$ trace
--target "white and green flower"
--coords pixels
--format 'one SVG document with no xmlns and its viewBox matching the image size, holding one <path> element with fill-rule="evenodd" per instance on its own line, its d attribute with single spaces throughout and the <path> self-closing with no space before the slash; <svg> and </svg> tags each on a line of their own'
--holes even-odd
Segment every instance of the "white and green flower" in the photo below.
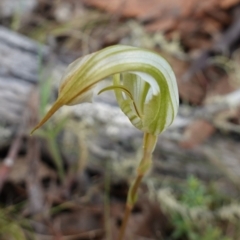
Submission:
<svg viewBox="0 0 240 240">
<path fill-rule="evenodd" d="M 93 95 L 93 89 L 99 82 L 109 76 L 113 76 L 113 80 L 112 85 L 101 90 L 100 93 L 107 90 L 114 90 L 118 104 L 134 126 L 144 132 L 156 135 L 165 130 L 173 121 L 177 114 L 179 102 L 178 90 L 175 76 L 169 64 L 158 54 L 148 50 L 129 46 L 118 45 L 112 46 L 78 59 L 69 65 L 63 77 L 60 85 L 58 98 L 50 110 L 33 131 L 37 129 L 49 119 L 58 109 L 64 105 L 73 105 L 85 102 L 91 102 Z"/>
</svg>

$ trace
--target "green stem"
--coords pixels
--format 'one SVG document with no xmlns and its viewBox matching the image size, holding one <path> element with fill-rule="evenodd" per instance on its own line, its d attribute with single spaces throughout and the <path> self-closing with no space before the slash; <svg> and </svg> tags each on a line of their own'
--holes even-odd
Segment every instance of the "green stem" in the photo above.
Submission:
<svg viewBox="0 0 240 240">
<path fill-rule="evenodd" d="M 57 171 L 61 181 L 61 183 L 64 179 L 64 172 L 62 160 L 56 144 L 55 138 L 51 136 L 48 136 L 48 141 L 50 150 L 53 156 L 53 159 L 57 168 Z"/>
<path fill-rule="evenodd" d="M 151 166 L 152 164 L 152 154 L 155 148 L 157 140 L 157 136 L 148 133 L 144 133 L 143 146 L 143 156 L 137 170 L 137 175 L 132 185 L 129 190 L 127 200 L 125 212 L 118 238 L 118 240 L 122 240 L 124 236 L 129 217 L 134 206 L 137 200 L 137 191 L 140 185 L 142 179 Z"/>
</svg>

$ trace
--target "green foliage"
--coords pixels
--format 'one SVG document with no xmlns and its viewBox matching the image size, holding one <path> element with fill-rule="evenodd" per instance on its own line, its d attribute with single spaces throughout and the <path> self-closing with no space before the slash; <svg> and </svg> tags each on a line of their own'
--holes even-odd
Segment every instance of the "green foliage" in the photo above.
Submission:
<svg viewBox="0 0 240 240">
<path fill-rule="evenodd" d="M 223 236 L 221 231 L 219 227 L 214 227 L 210 225 L 203 231 L 203 234 L 196 239 L 203 240 L 231 240 L 230 238 Z"/>
<path fill-rule="evenodd" d="M 198 221 L 189 214 L 173 213 L 171 217 L 173 226 L 174 226 L 174 231 L 172 235 L 172 239 L 178 239 L 201 240 L 230 240 L 230 238 L 224 236 L 220 228 L 216 224 L 216 223 L 200 219 Z M 190 176 L 187 180 L 186 186 L 183 189 L 181 194 L 179 198 L 180 203 L 186 206 L 186 208 L 193 209 L 209 209 L 211 204 L 215 200 L 213 199 L 214 195 L 209 194 L 203 183 L 201 183 L 195 176 Z"/>
<path fill-rule="evenodd" d="M 207 226 L 201 226 L 197 223 L 193 221 L 193 219 L 181 216 L 180 214 L 174 214 L 172 217 L 172 222 L 174 226 L 175 229 L 172 235 L 173 240 L 174 239 L 179 239 L 200 240 L 231 240 L 231 239 L 225 236 L 223 236 L 223 234 L 219 227 L 215 226 L 214 226 L 210 223 L 206 223 Z"/>
<path fill-rule="evenodd" d="M 208 194 L 206 188 L 196 177 L 192 176 L 190 176 L 187 180 L 186 186 L 183 190 L 183 192 L 180 197 L 180 202 L 181 202 L 189 207 L 206 206 L 212 201 L 212 199 L 211 195 Z"/>
<path fill-rule="evenodd" d="M 22 225 L 26 225 L 26 220 L 20 218 L 17 210 L 19 208 L 17 206 L 13 206 L 6 208 L 1 208 L 0 206 L 0 239 L 3 240 L 25 240 L 27 239 L 24 233 L 23 228 L 24 227 L 26 227 Z"/>
</svg>

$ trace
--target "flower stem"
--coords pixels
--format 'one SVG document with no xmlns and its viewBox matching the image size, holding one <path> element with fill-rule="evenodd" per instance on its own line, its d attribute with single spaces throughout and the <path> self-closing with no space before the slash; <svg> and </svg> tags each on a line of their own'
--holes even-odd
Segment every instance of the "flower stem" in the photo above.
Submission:
<svg viewBox="0 0 240 240">
<path fill-rule="evenodd" d="M 130 215 L 135 203 L 136 203 L 137 199 L 137 191 L 140 185 L 142 179 L 151 166 L 152 164 L 152 154 L 155 148 L 155 147 L 157 140 L 157 136 L 153 135 L 149 133 L 144 133 L 143 144 L 143 156 L 137 170 L 137 175 L 132 185 L 129 190 L 127 200 L 125 212 L 118 238 L 118 240 L 123 240 L 123 239 L 128 221 Z"/>
</svg>

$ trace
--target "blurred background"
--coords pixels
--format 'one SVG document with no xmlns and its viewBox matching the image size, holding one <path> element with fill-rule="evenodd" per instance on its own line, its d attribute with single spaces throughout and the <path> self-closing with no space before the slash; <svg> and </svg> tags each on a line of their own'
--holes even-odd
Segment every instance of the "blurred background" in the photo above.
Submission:
<svg viewBox="0 0 240 240">
<path fill-rule="evenodd" d="M 179 113 L 173 125 L 160 136 L 154 155 L 153 167 L 144 180 L 141 186 L 137 203 L 130 217 L 125 239 L 150 240 L 240 240 L 240 61 L 240 0 L 147 0 L 50 0 L 0 0 L 0 239 L 7 240 L 71 240 L 100 239 L 109 240 L 116 239 L 122 219 L 128 188 L 135 175 L 135 170 L 141 156 L 142 133 L 133 127 L 118 107 L 111 92 L 106 92 L 97 97 L 94 104 L 84 104 L 80 106 L 61 108 L 47 124 L 30 137 L 29 133 L 57 97 L 59 81 L 68 64 L 77 58 L 111 45 L 122 44 L 142 47 L 156 51 L 167 59 L 176 74 L 180 93 L 180 106 Z"/>
</svg>

